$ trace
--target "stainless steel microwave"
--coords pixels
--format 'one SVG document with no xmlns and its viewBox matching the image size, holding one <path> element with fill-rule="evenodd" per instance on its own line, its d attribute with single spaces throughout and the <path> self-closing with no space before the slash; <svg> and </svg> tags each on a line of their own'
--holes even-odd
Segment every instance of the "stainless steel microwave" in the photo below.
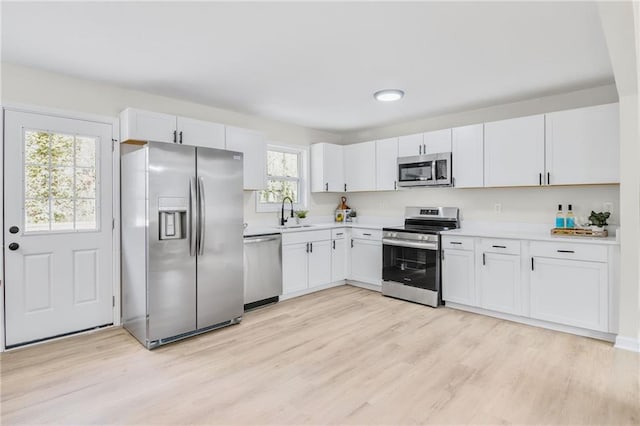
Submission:
<svg viewBox="0 0 640 426">
<path fill-rule="evenodd" d="M 452 156 L 451 152 L 433 154 L 398 158 L 398 186 L 403 187 L 428 186 L 452 186 Z"/>
</svg>

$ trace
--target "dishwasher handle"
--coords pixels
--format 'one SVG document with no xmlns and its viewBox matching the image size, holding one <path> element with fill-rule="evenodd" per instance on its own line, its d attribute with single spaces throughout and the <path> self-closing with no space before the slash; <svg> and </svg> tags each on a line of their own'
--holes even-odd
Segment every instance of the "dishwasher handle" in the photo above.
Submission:
<svg viewBox="0 0 640 426">
<path fill-rule="evenodd" d="M 245 244 L 258 243 L 272 241 L 278 241 L 282 238 L 279 236 L 275 237 L 256 237 L 258 238 L 248 237 L 243 240 Z"/>
</svg>

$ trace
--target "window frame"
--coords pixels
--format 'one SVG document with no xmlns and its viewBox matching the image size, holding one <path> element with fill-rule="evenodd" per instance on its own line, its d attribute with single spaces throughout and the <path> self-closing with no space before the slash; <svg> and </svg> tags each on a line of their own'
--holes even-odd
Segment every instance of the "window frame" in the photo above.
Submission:
<svg viewBox="0 0 640 426">
<path fill-rule="evenodd" d="M 298 190 L 298 194 L 299 202 L 293 205 L 294 210 L 307 210 L 308 192 L 308 156 L 309 151 L 307 147 L 303 146 L 289 145 L 270 142 L 267 142 L 267 151 L 273 151 L 289 153 L 298 155 L 298 164 L 299 178 L 287 177 L 277 177 L 277 180 L 297 181 L 299 185 Z M 260 191 L 255 191 L 255 196 L 256 212 L 262 213 L 265 212 L 279 212 L 281 208 L 282 203 L 264 203 L 260 202 Z M 269 181 L 268 173 L 264 179 Z M 265 155 L 265 162 L 267 161 L 268 155 Z M 267 170 L 267 165 L 265 165 L 265 173 Z M 286 203 L 285 209 L 290 204 Z"/>
</svg>

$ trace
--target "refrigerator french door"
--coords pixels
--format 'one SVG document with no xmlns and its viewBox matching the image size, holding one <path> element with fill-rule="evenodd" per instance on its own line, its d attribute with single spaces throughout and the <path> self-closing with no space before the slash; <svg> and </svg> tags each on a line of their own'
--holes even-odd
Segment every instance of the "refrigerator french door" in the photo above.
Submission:
<svg viewBox="0 0 640 426">
<path fill-rule="evenodd" d="M 122 266 L 124 326 L 142 343 L 149 348 L 240 321 L 243 313 L 243 207 L 242 154 L 230 151 L 151 142 L 142 145 L 123 145 L 121 158 Z"/>
</svg>

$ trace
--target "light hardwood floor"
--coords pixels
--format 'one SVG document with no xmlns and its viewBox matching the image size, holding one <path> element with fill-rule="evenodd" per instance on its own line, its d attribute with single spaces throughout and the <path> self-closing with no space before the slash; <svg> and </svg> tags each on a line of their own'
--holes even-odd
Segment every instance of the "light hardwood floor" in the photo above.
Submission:
<svg viewBox="0 0 640 426">
<path fill-rule="evenodd" d="M 608 343 L 445 308 L 435 309 L 383 297 L 378 293 L 349 286 L 341 286 L 251 312 L 237 325 L 148 352 L 123 329 L 110 329 L 1 354 L 2 424 L 186 424 L 368 424 L 461 423 L 610 424 L 640 424 L 640 355 L 615 349 Z"/>
</svg>

